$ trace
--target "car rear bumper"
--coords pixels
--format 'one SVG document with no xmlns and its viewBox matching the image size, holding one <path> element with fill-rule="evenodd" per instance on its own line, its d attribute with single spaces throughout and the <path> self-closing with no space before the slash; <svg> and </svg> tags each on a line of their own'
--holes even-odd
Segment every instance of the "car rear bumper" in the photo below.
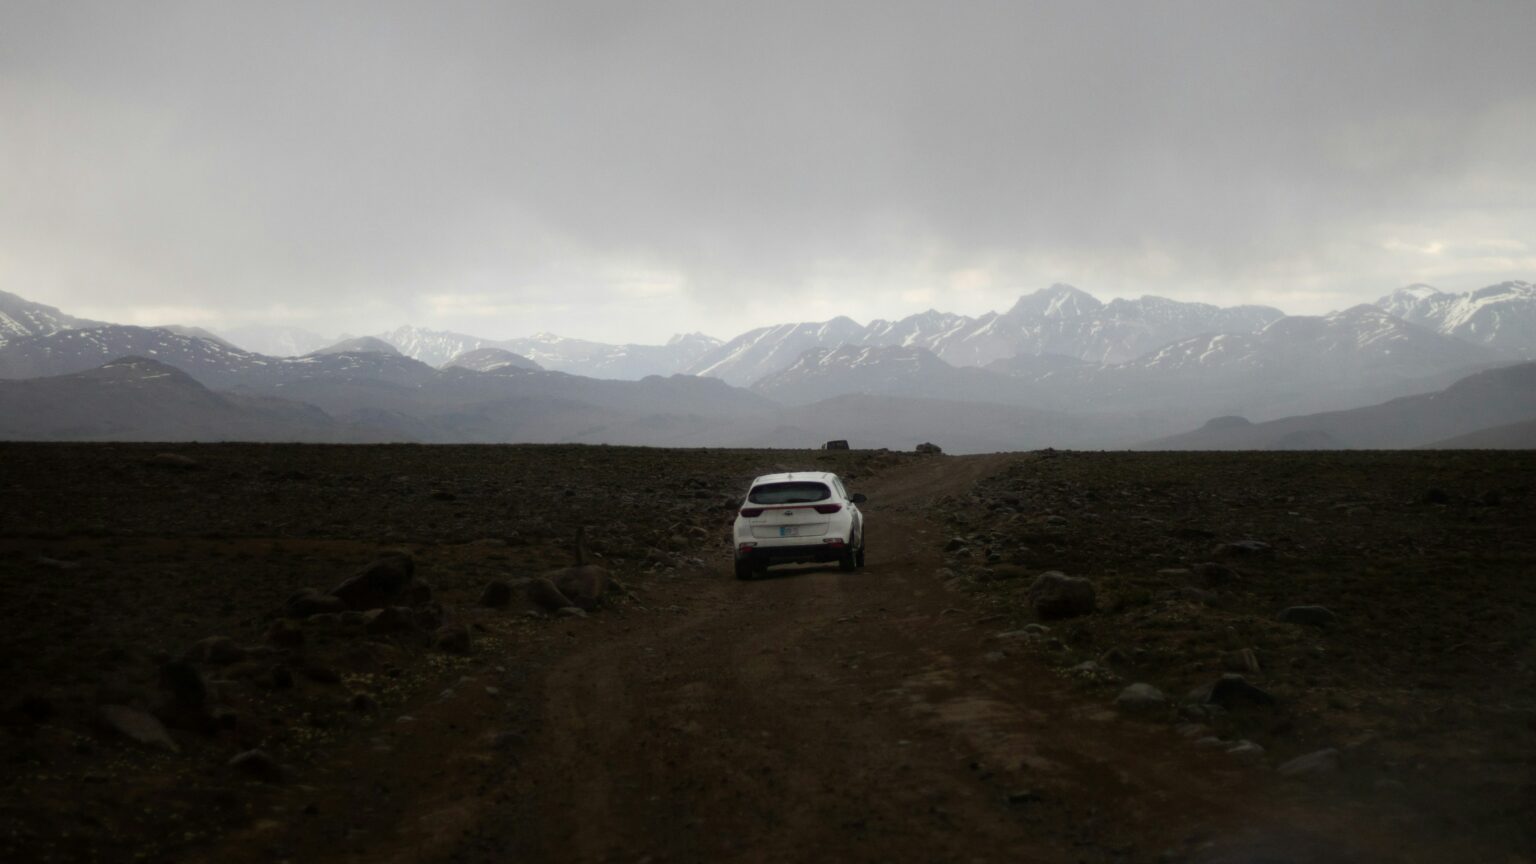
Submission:
<svg viewBox="0 0 1536 864">
<path fill-rule="evenodd" d="M 841 558 L 847 548 L 845 544 L 818 543 L 813 544 L 791 545 L 767 545 L 757 546 L 747 549 L 737 549 L 736 560 L 762 566 L 785 563 L 834 562 Z"/>
</svg>

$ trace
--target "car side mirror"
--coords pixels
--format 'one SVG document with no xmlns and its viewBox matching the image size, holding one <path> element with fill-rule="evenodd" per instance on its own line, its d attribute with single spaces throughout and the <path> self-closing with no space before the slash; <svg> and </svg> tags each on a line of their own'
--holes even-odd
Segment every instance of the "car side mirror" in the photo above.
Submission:
<svg viewBox="0 0 1536 864">
<path fill-rule="evenodd" d="M 861 493 L 856 493 L 851 496 L 850 501 L 855 504 L 860 504 L 864 503 L 868 500 L 865 495 Z"/>
</svg>

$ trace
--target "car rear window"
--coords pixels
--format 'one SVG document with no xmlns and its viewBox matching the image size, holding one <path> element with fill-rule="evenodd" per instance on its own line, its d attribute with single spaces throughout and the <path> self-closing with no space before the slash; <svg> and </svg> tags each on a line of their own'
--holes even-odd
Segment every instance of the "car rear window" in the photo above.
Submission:
<svg viewBox="0 0 1536 864">
<path fill-rule="evenodd" d="M 751 503 L 769 505 L 818 502 L 828 499 L 831 495 L 830 489 L 824 483 L 805 481 L 786 482 L 762 484 L 753 488 L 748 496 Z"/>
</svg>

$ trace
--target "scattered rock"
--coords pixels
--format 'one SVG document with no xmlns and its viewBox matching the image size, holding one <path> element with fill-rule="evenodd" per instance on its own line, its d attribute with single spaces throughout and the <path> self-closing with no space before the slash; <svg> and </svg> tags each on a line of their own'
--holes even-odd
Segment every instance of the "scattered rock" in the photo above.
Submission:
<svg viewBox="0 0 1536 864">
<path fill-rule="evenodd" d="M 282 648 L 295 648 L 301 646 L 305 640 L 305 635 L 300 625 L 292 619 L 278 619 L 273 621 L 266 631 L 266 641 L 271 645 Z"/>
<path fill-rule="evenodd" d="M 376 714 L 379 710 L 380 706 L 376 699 L 368 693 L 360 692 L 353 694 L 349 702 L 351 709 L 359 713 L 366 714 Z"/>
<path fill-rule="evenodd" d="M 388 606 L 382 608 L 372 609 L 364 613 L 364 626 L 367 633 L 375 635 L 385 635 L 414 630 L 415 626 L 413 611 L 406 607 Z"/>
<path fill-rule="evenodd" d="M 434 592 L 433 587 L 427 582 L 420 580 L 414 580 L 409 584 L 404 593 L 405 604 L 411 607 L 423 607 L 433 602 Z"/>
<path fill-rule="evenodd" d="M 1193 690 L 1190 694 L 1191 700 L 1201 704 L 1214 704 L 1228 710 L 1246 707 L 1273 707 L 1276 703 L 1274 696 L 1262 689 L 1250 683 L 1240 674 L 1224 674 L 1216 681 Z"/>
<path fill-rule="evenodd" d="M 160 679 L 162 687 L 168 692 L 177 706 L 185 708 L 200 708 L 205 705 L 208 699 L 208 687 L 201 673 L 189 663 L 182 661 L 175 661 L 164 664 L 160 669 Z"/>
<path fill-rule="evenodd" d="M 1249 558 L 1270 558 L 1274 556 L 1273 548 L 1267 543 L 1256 540 L 1239 540 L 1217 545 L 1212 552 L 1213 556 L 1219 558 L 1226 557 Z"/>
<path fill-rule="evenodd" d="M 1235 581 L 1239 578 L 1239 574 L 1234 569 L 1215 562 L 1204 562 L 1194 565 L 1191 569 L 1191 573 L 1201 586 L 1207 588 L 1219 587 Z"/>
<path fill-rule="evenodd" d="M 553 582 L 559 591 L 572 602 L 566 605 L 574 605 L 590 611 L 599 605 L 608 588 L 609 576 L 607 569 L 597 565 L 580 565 L 546 573 L 545 578 Z"/>
<path fill-rule="evenodd" d="M 148 713 L 134 708 L 118 705 L 105 705 L 98 710 L 98 719 L 105 728 L 140 744 L 173 752 L 179 752 L 179 748 L 159 719 Z"/>
<path fill-rule="evenodd" d="M 228 637 L 216 636 L 204 639 L 192 646 L 184 655 L 184 659 L 193 662 L 199 662 L 222 666 L 245 659 L 247 652 Z"/>
<path fill-rule="evenodd" d="M 307 588 L 289 597 L 284 606 L 284 613 L 290 618 L 304 619 L 317 614 L 340 613 L 346 609 L 346 603 L 338 597 L 323 594 L 312 588 Z"/>
<path fill-rule="evenodd" d="M 1237 741 L 1235 745 L 1226 749 L 1227 755 L 1247 761 L 1256 761 L 1262 758 L 1266 751 L 1263 747 L 1251 741 L 1245 739 Z"/>
<path fill-rule="evenodd" d="M 585 618 L 589 617 L 585 609 L 575 606 L 566 606 L 555 610 L 557 616 L 562 617 Z"/>
<path fill-rule="evenodd" d="M 1316 627 L 1325 627 L 1337 621 L 1337 615 L 1326 607 L 1315 605 L 1289 607 L 1278 614 L 1278 620 L 1283 622 Z"/>
<path fill-rule="evenodd" d="M 471 653 L 472 641 L 469 626 L 462 624 L 444 626 L 438 629 L 435 636 L 435 643 L 438 648 L 452 654 L 465 655 Z"/>
<path fill-rule="evenodd" d="M 283 768 L 268 754 L 258 748 L 239 753 L 228 761 L 228 766 L 251 778 L 270 783 L 280 782 L 284 777 Z"/>
<path fill-rule="evenodd" d="M 477 602 L 481 607 L 498 608 L 503 608 L 511 604 L 513 596 L 513 589 L 510 583 L 503 580 L 494 580 L 486 584 Z"/>
<path fill-rule="evenodd" d="M 1168 704 L 1167 697 L 1158 688 L 1146 683 L 1138 682 L 1127 686 L 1117 697 L 1115 701 L 1116 708 L 1124 714 L 1141 717 L 1151 717 L 1166 713 Z"/>
<path fill-rule="evenodd" d="M 1006 581 L 1026 578 L 1030 572 L 1024 567 L 1011 564 L 997 564 L 988 571 L 984 571 L 976 577 L 978 581 Z"/>
<path fill-rule="evenodd" d="M 167 453 L 158 453 L 146 460 L 146 464 L 152 467 L 176 471 L 194 471 L 203 469 L 202 464 L 193 458 L 181 454 L 165 452 Z"/>
<path fill-rule="evenodd" d="M 1420 498 L 1421 503 L 1428 504 L 1442 505 L 1450 503 L 1451 499 L 1450 495 L 1444 490 L 1439 488 L 1429 488 Z"/>
<path fill-rule="evenodd" d="M 316 663 L 306 663 L 301 669 L 301 673 L 308 679 L 317 683 L 326 684 L 340 684 L 342 680 L 340 674 L 330 667 L 320 665 Z"/>
<path fill-rule="evenodd" d="M 967 543 L 963 538 L 957 537 L 952 537 L 944 546 L 944 552 L 954 552 L 966 547 Z"/>
<path fill-rule="evenodd" d="M 1048 571 L 1039 575 L 1029 589 L 1028 594 L 1029 600 L 1037 615 L 1046 620 L 1074 617 L 1091 613 L 1096 609 L 1095 591 L 1091 582 L 1085 578 L 1068 576 L 1058 571 Z"/>
<path fill-rule="evenodd" d="M 330 594 L 342 600 L 349 609 L 366 610 L 388 606 L 396 600 L 413 578 L 415 568 L 413 558 L 403 553 L 395 553 L 378 558 L 332 590 Z"/>
<path fill-rule="evenodd" d="M 1340 770 L 1340 752 L 1336 749 L 1328 748 L 1303 755 L 1290 760 L 1279 766 L 1277 770 L 1282 776 L 1301 776 L 1334 773 Z"/>
<path fill-rule="evenodd" d="M 551 611 L 573 606 L 572 601 L 562 593 L 550 579 L 540 577 L 530 581 L 527 588 L 529 599 L 536 604 Z"/>
<path fill-rule="evenodd" d="M 412 621 L 416 629 L 427 631 L 435 630 L 443 624 L 443 610 L 441 605 L 436 602 L 411 610 Z"/>
</svg>

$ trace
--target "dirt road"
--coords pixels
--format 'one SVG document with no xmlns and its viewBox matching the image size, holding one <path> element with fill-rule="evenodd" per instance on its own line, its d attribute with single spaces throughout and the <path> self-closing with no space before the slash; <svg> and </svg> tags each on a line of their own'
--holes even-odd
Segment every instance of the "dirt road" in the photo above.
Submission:
<svg viewBox="0 0 1536 864">
<path fill-rule="evenodd" d="M 1008 650 L 997 623 L 979 619 L 935 578 L 942 538 L 930 518 L 933 498 L 964 491 L 1002 464 L 997 457 L 931 460 L 889 472 L 868 485 L 869 567 L 853 575 L 809 566 L 742 584 L 723 568 L 658 584 L 625 613 L 559 623 L 568 641 L 515 664 L 487 656 L 483 671 L 330 761 L 269 818 L 202 855 L 208 860 L 551 861 L 1290 861 L 1451 860 L 1399 817 L 1275 782 L 1273 775 L 1227 756 L 1201 752 L 1164 724 L 1136 724 L 1073 691 L 1070 683 Z"/>
</svg>

